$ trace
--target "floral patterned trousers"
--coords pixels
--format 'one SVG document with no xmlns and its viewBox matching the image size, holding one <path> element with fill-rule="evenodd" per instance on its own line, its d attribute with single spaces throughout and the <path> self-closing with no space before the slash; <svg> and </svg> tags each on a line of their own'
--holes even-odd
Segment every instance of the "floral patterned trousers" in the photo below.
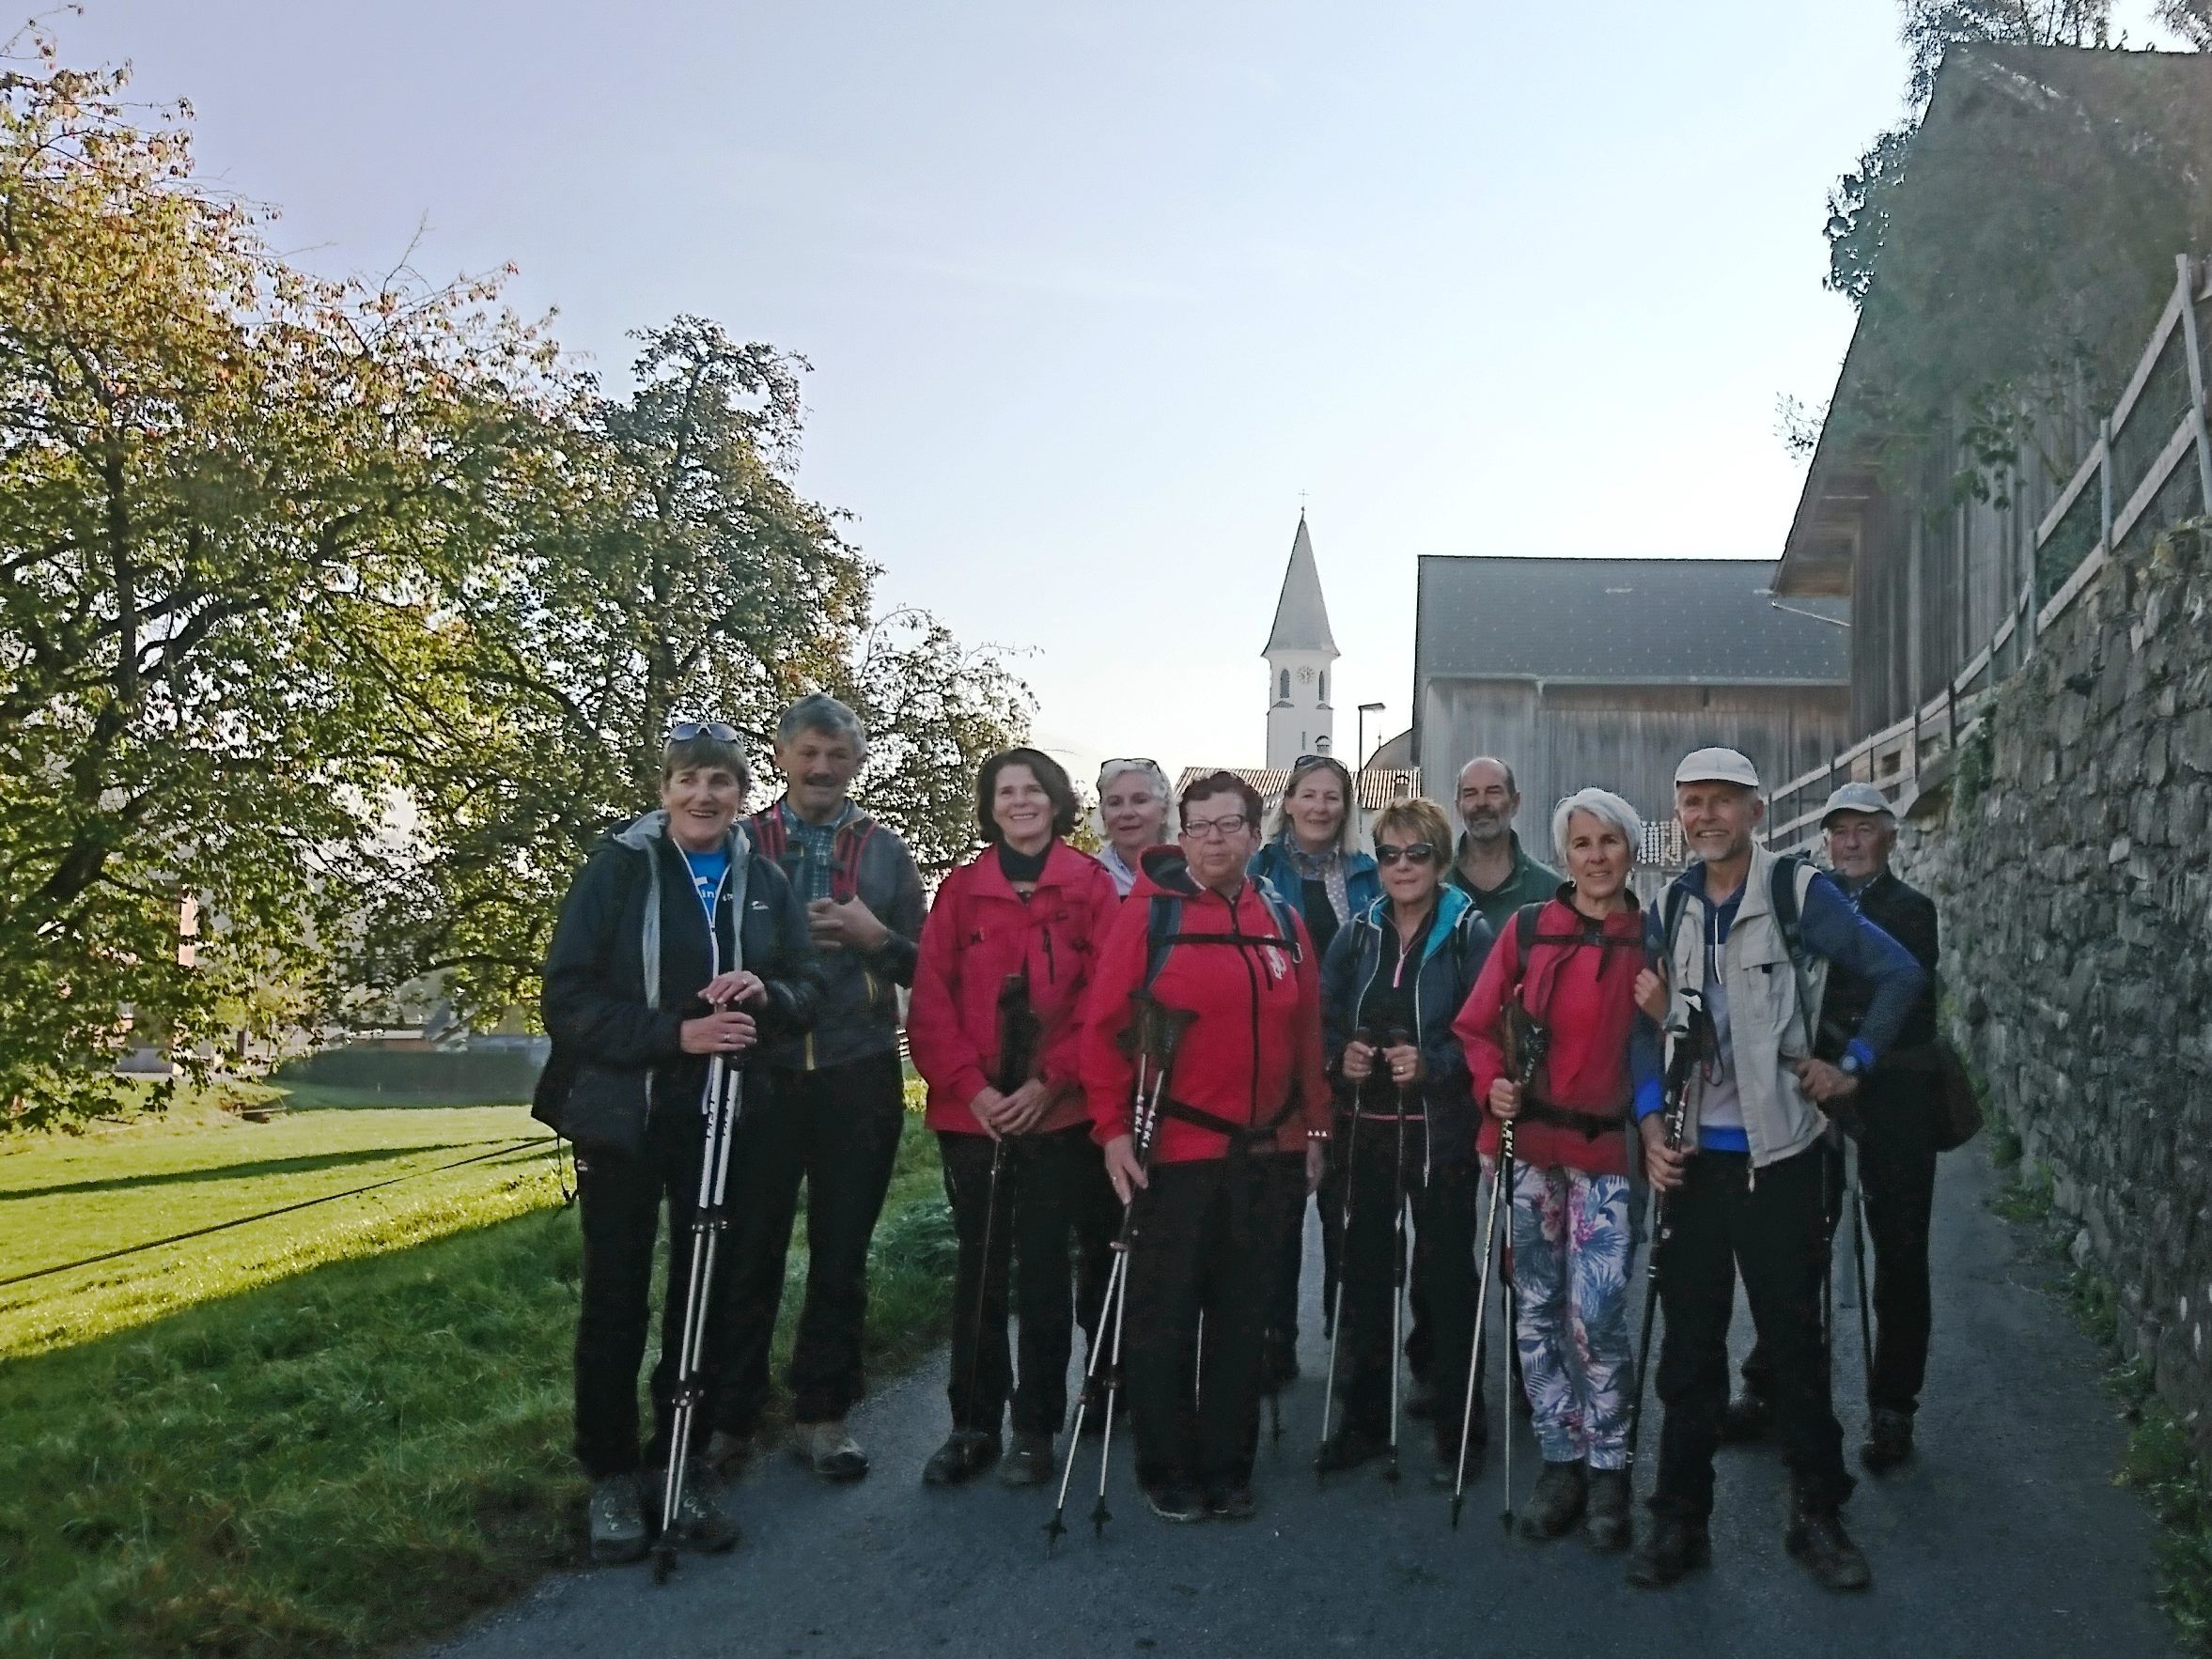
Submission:
<svg viewBox="0 0 2212 1659">
<path fill-rule="evenodd" d="M 1625 1176 L 1592 1174 L 1573 1168 L 1516 1165 L 1511 1218 L 1514 1288 L 1518 1310 L 1516 1341 L 1538 1444 L 1547 1462 L 1586 1462 L 1592 1469 L 1623 1469 L 1627 1464 L 1626 1435 L 1634 1388 L 1628 1281 L 1633 1251 L 1629 1224 L 1629 1183 Z"/>
</svg>

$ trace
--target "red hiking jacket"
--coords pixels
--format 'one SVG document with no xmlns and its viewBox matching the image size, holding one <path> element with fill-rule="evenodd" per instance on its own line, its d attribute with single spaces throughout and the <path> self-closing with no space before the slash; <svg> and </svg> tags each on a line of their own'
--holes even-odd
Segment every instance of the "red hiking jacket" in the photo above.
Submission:
<svg viewBox="0 0 2212 1659">
<path fill-rule="evenodd" d="M 1633 906 L 1607 918 L 1598 932 L 1603 942 L 1552 942 L 1589 939 L 1594 924 L 1556 896 L 1543 905 L 1519 1000 L 1549 1031 L 1549 1047 L 1533 1087 L 1536 1097 L 1549 1105 L 1617 1119 L 1623 1126 L 1590 1136 L 1578 1127 L 1534 1121 L 1524 1112 L 1516 1126 L 1516 1159 L 1530 1166 L 1568 1167 L 1597 1174 L 1628 1174 L 1627 1126 L 1635 1081 L 1630 1050 L 1638 1018 L 1632 986 L 1645 960 L 1644 914 Z M 1481 1119 L 1477 1140 L 1482 1155 L 1496 1156 L 1500 1128 L 1488 1105 L 1491 1084 L 1508 1073 L 1501 1035 L 1503 1012 L 1519 969 L 1520 911 L 1507 921 L 1453 1028 L 1466 1053 Z"/>
<path fill-rule="evenodd" d="M 1066 1128 L 1084 1122 L 1086 1113 L 1077 1062 L 1082 996 L 1092 972 L 1097 944 L 1120 905 L 1113 878 L 1096 860 L 1056 840 L 1050 848 L 1039 883 L 1025 904 L 1000 868 L 995 845 L 947 876 L 939 889 L 921 937 L 908 1022 L 911 1058 L 927 1085 L 926 1123 L 932 1129 L 980 1135 L 986 1132 L 970 1107 L 976 1094 L 994 1082 L 1000 1045 L 998 1000 L 1006 976 L 1026 971 L 1031 1006 L 1042 1027 L 1037 1075 L 1054 1093 L 1038 1132 Z"/>
<path fill-rule="evenodd" d="M 1250 936 L 1253 945 L 1189 943 L 1172 946 L 1151 991 L 1162 1003 L 1197 1015 L 1184 1034 L 1172 1078 L 1173 1099 L 1239 1125 L 1266 1124 L 1291 1103 L 1271 1150 L 1302 1153 L 1308 1130 L 1327 1130 L 1332 1096 L 1323 1070 L 1318 968 L 1301 919 L 1288 907 L 1295 950 L 1258 941 L 1279 938 L 1277 917 L 1248 878 L 1233 903 L 1191 882 L 1176 848 L 1147 851 L 1138 880 L 1107 937 L 1087 993 L 1080 1067 L 1098 1142 L 1133 1132 L 1134 1060 L 1119 1045 L 1130 1017 L 1129 995 L 1145 981 L 1152 897 L 1166 892 L 1183 899 L 1177 933 Z M 1160 1122 L 1152 1149 L 1153 1162 L 1173 1163 L 1224 1156 L 1231 1143 L 1224 1134 L 1170 1117 Z"/>
</svg>

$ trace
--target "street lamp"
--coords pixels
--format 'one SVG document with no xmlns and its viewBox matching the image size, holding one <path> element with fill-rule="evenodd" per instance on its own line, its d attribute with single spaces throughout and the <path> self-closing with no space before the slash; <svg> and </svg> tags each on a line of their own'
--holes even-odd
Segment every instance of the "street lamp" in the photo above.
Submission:
<svg viewBox="0 0 2212 1659">
<path fill-rule="evenodd" d="M 1355 759 L 1358 763 L 1358 769 L 1363 773 L 1367 766 L 1367 752 L 1364 740 L 1364 724 L 1367 715 L 1371 712 L 1379 713 L 1387 705 L 1380 702 L 1362 703 L 1357 705 L 1356 732 L 1357 736 Z"/>
</svg>

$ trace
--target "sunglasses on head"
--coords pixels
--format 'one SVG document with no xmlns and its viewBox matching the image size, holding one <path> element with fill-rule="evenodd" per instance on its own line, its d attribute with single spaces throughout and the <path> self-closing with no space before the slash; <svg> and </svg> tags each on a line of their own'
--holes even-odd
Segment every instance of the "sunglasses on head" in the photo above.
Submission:
<svg viewBox="0 0 2212 1659">
<path fill-rule="evenodd" d="M 739 742 L 739 733 L 731 724 L 720 721 L 679 721 L 671 723 L 667 730 L 666 742 L 671 743 L 690 741 L 703 736 L 725 743 Z"/>
<path fill-rule="evenodd" d="M 1435 845 L 1425 842 L 1418 842 L 1402 845 L 1387 843 L 1377 843 L 1376 855 L 1379 865 L 1386 866 L 1395 864 L 1402 860 L 1410 863 L 1423 864 L 1433 861 L 1436 856 Z"/>
</svg>

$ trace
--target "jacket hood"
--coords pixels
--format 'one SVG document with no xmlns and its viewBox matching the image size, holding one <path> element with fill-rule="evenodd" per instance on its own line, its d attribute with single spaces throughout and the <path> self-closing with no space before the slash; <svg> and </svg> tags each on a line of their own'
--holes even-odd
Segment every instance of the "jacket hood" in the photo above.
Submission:
<svg viewBox="0 0 2212 1659">
<path fill-rule="evenodd" d="M 1203 891 L 1190 874 L 1186 858 L 1180 846 L 1171 843 L 1146 848 L 1140 855 L 1136 884 L 1130 896 L 1163 894 L 1193 898 Z"/>
<path fill-rule="evenodd" d="M 608 837 L 611 841 L 636 851 L 650 852 L 657 841 L 672 841 L 667 832 L 669 814 L 665 809 L 656 809 L 640 816 Z M 725 837 L 725 846 L 735 862 L 749 859 L 752 849 L 752 842 L 740 820 L 733 822 Z"/>
<path fill-rule="evenodd" d="M 1424 959 L 1436 951 L 1473 907 L 1472 899 L 1461 890 L 1447 881 L 1440 884 L 1437 908 L 1425 939 L 1423 953 Z M 1379 930 L 1387 923 L 1392 899 L 1386 893 L 1368 904 L 1360 914 L 1359 920 Z"/>
</svg>

